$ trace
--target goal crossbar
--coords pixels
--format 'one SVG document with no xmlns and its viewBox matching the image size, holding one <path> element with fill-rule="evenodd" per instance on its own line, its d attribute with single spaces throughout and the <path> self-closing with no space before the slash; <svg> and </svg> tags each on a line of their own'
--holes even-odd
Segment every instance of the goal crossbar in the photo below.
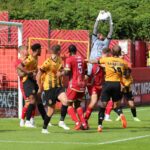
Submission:
<svg viewBox="0 0 150 150">
<path fill-rule="evenodd" d="M 13 26 L 22 27 L 23 26 L 22 23 L 14 22 L 1 21 L 0 20 L 0 25 L 4 25 Z"/>
<path fill-rule="evenodd" d="M 59 45 L 61 42 L 69 42 L 78 43 L 82 43 L 87 44 L 87 57 L 88 59 L 90 50 L 89 47 L 90 49 L 90 44 L 89 40 L 84 40 L 86 41 L 80 40 L 69 40 L 59 39 L 55 39 L 43 38 L 39 38 L 29 37 L 28 42 L 28 50 L 30 50 L 31 46 L 31 41 L 34 40 L 39 40 L 44 41 L 42 40 L 47 41 L 57 41 Z"/>
</svg>

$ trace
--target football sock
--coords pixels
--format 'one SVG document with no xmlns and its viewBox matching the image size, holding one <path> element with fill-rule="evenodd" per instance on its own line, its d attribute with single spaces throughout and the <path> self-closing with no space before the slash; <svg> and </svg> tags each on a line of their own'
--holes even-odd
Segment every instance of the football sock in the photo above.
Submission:
<svg viewBox="0 0 150 150">
<path fill-rule="evenodd" d="M 88 107 L 85 113 L 85 119 L 88 120 L 91 115 L 91 114 L 93 110 L 92 108 Z"/>
<path fill-rule="evenodd" d="M 34 111 L 35 105 L 34 104 L 29 104 L 26 114 L 26 120 L 30 121 L 32 114 L 33 109 Z"/>
<path fill-rule="evenodd" d="M 26 113 L 28 108 L 24 106 L 22 110 L 22 114 L 21 119 L 23 119 L 24 120 L 26 116 Z"/>
<path fill-rule="evenodd" d="M 30 117 L 34 118 L 35 114 L 36 106 L 32 112 L 32 116 Z"/>
<path fill-rule="evenodd" d="M 47 127 L 50 121 L 51 117 L 50 117 L 46 115 L 45 114 L 44 124 L 43 125 L 43 129 L 47 129 Z"/>
<path fill-rule="evenodd" d="M 113 107 L 113 102 L 111 101 L 109 101 L 106 107 L 106 109 L 105 114 L 110 115 L 111 111 Z"/>
<path fill-rule="evenodd" d="M 77 113 L 79 118 L 81 122 L 85 124 L 86 123 L 85 120 L 83 111 L 82 107 L 80 107 L 77 109 Z"/>
<path fill-rule="evenodd" d="M 75 111 L 73 107 L 69 107 L 68 110 L 68 114 L 74 122 L 79 122 L 79 121 L 76 115 Z"/>
<path fill-rule="evenodd" d="M 123 114 L 122 110 L 119 106 L 119 108 L 115 108 L 114 110 L 118 115 L 119 117 L 122 113 Z"/>
<path fill-rule="evenodd" d="M 105 108 L 100 107 L 100 109 L 98 115 L 98 125 L 102 125 L 103 119 L 104 121 L 105 112 Z"/>
<path fill-rule="evenodd" d="M 61 116 L 60 121 L 64 121 L 65 118 L 67 113 L 68 106 L 62 105 L 61 110 Z"/>
<path fill-rule="evenodd" d="M 137 116 L 136 113 L 136 108 L 131 108 L 131 112 L 134 118 L 135 117 Z"/>
<path fill-rule="evenodd" d="M 45 119 L 46 112 L 44 107 L 42 103 L 39 103 L 38 105 L 37 103 L 38 109 L 41 115 L 43 120 Z"/>
</svg>

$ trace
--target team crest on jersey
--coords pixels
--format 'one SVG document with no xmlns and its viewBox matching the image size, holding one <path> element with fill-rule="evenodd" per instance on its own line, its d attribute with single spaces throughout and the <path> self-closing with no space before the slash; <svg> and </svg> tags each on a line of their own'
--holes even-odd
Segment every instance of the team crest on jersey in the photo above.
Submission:
<svg viewBox="0 0 150 150">
<path fill-rule="evenodd" d="M 32 93 L 35 94 L 37 92 L 34 90 L 32 90 Z"/>
<path fill-rule="evenodd" d="M 69 68 L 69 66 L 70 65 L 66 64 L 66 68 Z"/>
<path fill-rule="evenodd" d="M 52 100 L 50 98 L 48 101 L 49 106 L 50 105 L 52 104 Z"/>
</svg>

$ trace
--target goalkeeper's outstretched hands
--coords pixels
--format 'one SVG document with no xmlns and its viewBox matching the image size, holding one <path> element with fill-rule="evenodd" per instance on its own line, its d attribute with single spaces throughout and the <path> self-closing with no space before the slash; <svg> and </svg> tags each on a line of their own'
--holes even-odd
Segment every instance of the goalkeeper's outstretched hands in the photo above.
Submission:
<svg viewBox="0 0 150 150">
<path fill-rule="evenodd" d="M 107 12 L 110 24 L 113 24 L 112 16 L 110 12 L 109 11 Z"/>
<path fill-rule="evenodd" d="M 109 20 L 110 23 L 113 24 L 112 17 L 111 13 L 109 11 L 101 10 L 100 11 L 96 19 L 98 21 L 104 21 Z"/>
</svg>

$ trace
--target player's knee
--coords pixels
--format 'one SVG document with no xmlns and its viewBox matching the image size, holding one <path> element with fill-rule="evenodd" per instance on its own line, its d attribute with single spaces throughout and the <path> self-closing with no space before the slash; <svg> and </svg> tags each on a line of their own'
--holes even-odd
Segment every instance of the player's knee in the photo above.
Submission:
<svg viewBox="0 0 150 150">
<path fill-rule="evenodd" d="M 89 106 L 90 108 L 94 108 L 95 104 L 96 103 L 90 102 Z"/>
<path fill-rule="evenodd" d="M 65 106 L 68 106 L 68 104 L 67 100 L 62 100 L 62 104 Z"/>
<path fill-rule="evenodd" d="M 29 98 L 29 103 L 31 104 L 35 104 L 35 96 L 34 95 L 30 95 Z"/>
<path fill-rule="evenodd" d="M 134 101 L 129 101 L 128 103 L 130 108 L 134 108 L 135 106 L 133 102 Z"/>
<path fill-rule="evenodd" d="M 28 100 L 26 103 L 25 101 L 25 106 L 27 109 L 30 103 Z"/>
<path fill-rule="evenodd" d="M 62 93 L 58 96 L 58 98 L 61 102 L 63 105 L 67 106 L 68 104 L 67 97 L 65 93 L 64 92 Z"/>
<path fill-rule="evenodd" d="M 102 108 L 106 108 L 107 104 L 107 102 L 102 102 L 101 105 Z"/>
<path fill-rule="evenodd" d="M 55 105 L 50 105 L 52 106 L 48 106 L 47 115 L 49 117 L 51 117 L 53 115 L 54 111 L 54 109 Z"/>
</svg>

